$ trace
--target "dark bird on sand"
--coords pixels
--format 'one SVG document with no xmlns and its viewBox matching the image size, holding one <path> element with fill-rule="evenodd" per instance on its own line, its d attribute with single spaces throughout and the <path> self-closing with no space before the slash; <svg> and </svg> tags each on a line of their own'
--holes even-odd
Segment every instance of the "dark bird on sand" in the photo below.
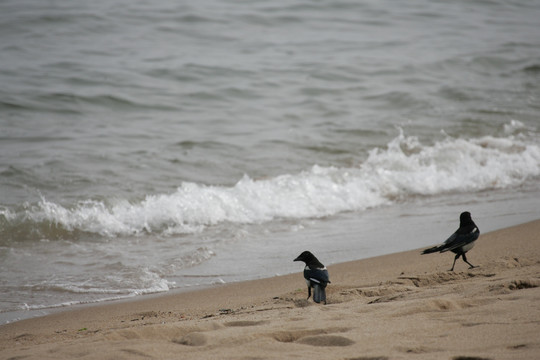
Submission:
<svg viewBox="0 0 540 360">
<path fill-rule="evenodd" d="M 443 244 L 424 250 L 421 254 L 428 254 L 436 252 L 442 253 L 447 251 L 451 251 L 456 254 L 452 267 L 449 271 L 453 271 L 457 259 L 461 256 L 464 262 L 470 265 L 469 269 L 477 267 L 468 262 L 465 254 L 473 247 L 480 234 L 480 231 L 472 219 L 470 212 L 464 212 L 460 214 L 460 225 L 457 231 L 450 236 Z"/>
<path fill-rule="evenodd" d="M 313 300 L 317 303 L 322 303 L 326 304 L 326 293 L 325 289 L 328 283 L 330 283 L 328 271 L 324 265 L 309 251 L 304 251 L 295 259 L 292 261 L 303 261 L 306 265 L 303 274 L 308 287 L 308 300 L 311 295 L 311 290 L 313 287 Z"/>
</svg>

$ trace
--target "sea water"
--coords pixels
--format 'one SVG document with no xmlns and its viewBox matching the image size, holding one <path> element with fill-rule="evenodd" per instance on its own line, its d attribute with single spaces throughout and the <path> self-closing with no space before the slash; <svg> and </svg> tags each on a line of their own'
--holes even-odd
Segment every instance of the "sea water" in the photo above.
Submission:
<svg viewBox="0 0 540 360">
<path fill-rule="evenodd" d="M 540 198 L 540 5 L 538 1 L 283 1 L 64 1 L 10 0 L 0 3 L 0 317 L 3 322 L 44 314 L 57 308 L 278 275 L 302 270 L 292 260 L 303 250 L 312 250 L 326 265 L 437 244 L 457 229 L 460 211 L 469 210 L 482 232 L 539 218 Z"/>
</svg>

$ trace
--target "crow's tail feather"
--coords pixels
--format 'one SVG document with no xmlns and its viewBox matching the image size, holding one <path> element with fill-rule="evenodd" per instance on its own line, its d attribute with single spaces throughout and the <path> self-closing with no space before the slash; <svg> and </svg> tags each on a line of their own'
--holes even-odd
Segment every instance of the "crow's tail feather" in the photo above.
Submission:
<svg viewBox="0 0 540 360">
<path fill-rule="evenodd" d="M 423 250 L 421 254 L 428 254 L 441 251 L 441 246 L 434 246 L 434 247 L 426 249 L 424 251 Z"/>
<path fill-rule="evenodd" d="M 315 284 L 313 287 L 313 300 L 317 303 L 321 303 L 322 301 L 325 305 L 326 303 L 326 296 L 325 287 L 324 287 L 319 284 Z"/>
</svg>

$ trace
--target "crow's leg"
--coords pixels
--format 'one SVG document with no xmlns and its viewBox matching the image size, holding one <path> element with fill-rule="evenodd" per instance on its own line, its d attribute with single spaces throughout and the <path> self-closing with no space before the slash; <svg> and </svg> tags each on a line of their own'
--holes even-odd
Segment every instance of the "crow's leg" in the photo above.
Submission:
<svg viewBox="0 0 540 360">
<path fill-rule="evenodd" d="M 311 286 L 308 286 L 308 295 L 307 299 L 309 299 L 311 296 Z"/>
<path fill-rule="evenodd" d="M 471 269 L 477 267 L 473 265 L 469 262 L 468 262 L 465 253 L 464 255 L 463 253 L 462 258 L 469 266 L 470 264 L 470 268 L 468 269 Z"/>
<path fill-rule="evenodd" d="M 449 271 L 454 271 L 455 264 L 457 259 L 459 258 L 461 254 L 456 254 L 455 258 L 454 259 L 452 267 Z"/>
</svg>

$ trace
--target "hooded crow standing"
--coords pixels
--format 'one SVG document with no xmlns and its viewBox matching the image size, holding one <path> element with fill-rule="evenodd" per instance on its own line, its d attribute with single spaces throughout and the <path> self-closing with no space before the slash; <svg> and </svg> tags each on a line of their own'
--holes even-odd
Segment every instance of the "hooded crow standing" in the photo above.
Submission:
<svg viewBox="0 0 540 360">
<path fill-rule="evenodd" d="M 303 261 L 306 265 L 303 272 L 308 288 L 308 300 L 311 295 L 311 288 L 313 288 L 313 300 L 317 303 L 323 302 L 326 305 L 326 294 L 325 289 L 328 283 L 330 283 L 328 271 L 324 265 L 309 251 L 304 251 L 295 259 L 292 261 Z"/>
<path fill-rule="evenodd" d="M 457 259 L 461 256 L 464 262 L 470 265 L 469 269 L 475 268 L 475 266 L 468 262 L 465 254 L 473 247 L 480 234 L 479 229 L 473 221 L 469 212 L 464 212 L 460 214 L 460 225 L 458 230 L 454 233 L 441 245 L 426 249 L 421 254 L 428 254 L 436 252 L 442 252 L 451 251 L 456 254 L 452 267 L 449 271 L 453 271 Z"/>
</svg>

